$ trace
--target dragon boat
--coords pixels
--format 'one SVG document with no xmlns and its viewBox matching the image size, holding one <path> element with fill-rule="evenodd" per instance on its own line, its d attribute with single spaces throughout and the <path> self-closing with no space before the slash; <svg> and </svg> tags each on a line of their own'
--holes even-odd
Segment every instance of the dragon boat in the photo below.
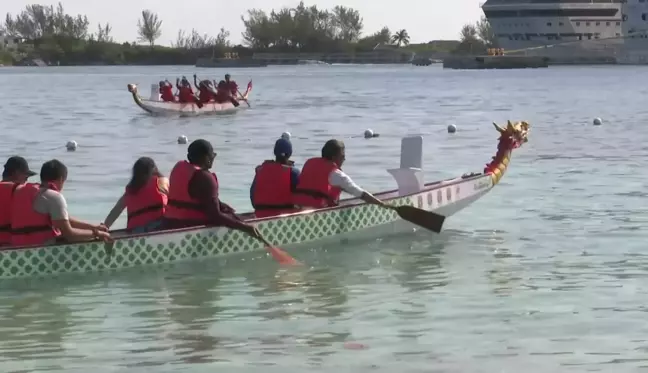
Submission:
<svg viewBox="0 0 648 373">
<path fill-rule="evenodd" d="M 111 245 L 96 241 L 45 246 L 9 247 L 0 251 L 0 275 L 1 279 L 54 275 L 66 273 L 91 272 L 160 265 L 195 259 L 209 258 L 265 251 L 264 244 L 241 232 L 223 227 L 207 227 L 203 226 L 141 234 L 128 234 L 123 230 L 111 232 L 115 240 Z M 495 127 L 500 133 L 497 153 L 481 172 L 464 174 L 455 178 L 428 183 L 423 181 L 422 158 L 423 139 L 420 135 L 402 138 L 400 168 L 386 170 L 395 178 L 398 189 L 377 193 L 377 197 L 392 205 L 410 205 L 448 217 L 465 208 L 483 196 L 498 184 L 507 169 L 513 151 L 528 141 L 529 124 L 525 122 L 509 123 L 503 128 L 494 123 Z M 326 241 L 372 238 L 412 230 L 414 225 L 401 219 L 395 211 L 367 204 L 356 198 L 341 200 L 339 206 L 315 210 L 307 210 L 270 218 L 256 219 L 252 212 L 241 215 L 245 220 L 256 225 L 263 235 L 273 244 L 283 248 L 294 249 L 311 246 Z"/>
<path fill-rule="evenodd" d="M 249 82 L 246 90 L 238 99 L 241 104 L 237 107 L 230 102 L 219 103 L 212 101 L 204 104 L 200 108 L 194 103 L 165 102 L 161 100 L 158 85 L 152 83 L 149 99 L 142 98 L 139 94 L 137 85 L 128 83 L 127 88 L 131 94 L 135 104 L 148 113 L 154 115 L 168 115 L 191 116 L 210 114 L 229 114 L 237 111 L 244 107 L 248 107 L 249 103 L 248 98 L 253 85 Z"/>
</svg>

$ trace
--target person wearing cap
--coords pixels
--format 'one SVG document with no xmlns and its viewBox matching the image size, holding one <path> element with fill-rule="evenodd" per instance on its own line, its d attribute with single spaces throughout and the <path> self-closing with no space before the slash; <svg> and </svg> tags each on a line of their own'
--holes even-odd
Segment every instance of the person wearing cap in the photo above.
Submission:
<svg viewBox="0 0 648 373">
<path fill-rule="evenodd" d="M 297 186 L 300 173 L 298 169 L 294 167 L 294 162 L 289 160 L 292 154 L 292 146 L 290 141 L 286 139 L 280 138 L 275 143 L 274 150 L 275 160 L 267 160 L 255 168 L 255 176 L 250 189 L 250 194 L 251 202 L 257 218 L 271 217 L 296 211 L 293 201 L 293 193 Z"/>
<path fill-rule="evenodd" d="M 111 238 L 104 225 L 94 225 L 77 220 L 69 216 L 66 201 L 61 192 L 67 177 L 67 167 L 61 162 L 55 159 L 44 163 L 41 168 L 40 174 L 41 184 L 25 184 L 20 186 L 15 190 L 12 202 L 11 233 L 11 246 L 43 245 L 66 242 L 75 242 L 99 239 L 110 242 Z"/>
<path fill-rule="evenodd" d="M 219 188 L 217 176 L 209 171 L 212 167 L 216 155 L 211 144 L 207 140 L 199 139 L 191 143 L 188 148 L 187 160 L 177 162 L 171 172 L 169 179 L 169 187 L 168 202 L 163 221 L 163 229 L 174 229 L 187 227 L 208 225 L 215 226 L 223 226 L 233 229 L 240 230 L 256 238 L 261 238 L 260 233 L 254 226 L 244 223 L 235 213 L 234 209 L 219 200 Z"/>
<path fill-rule="evenodd" d="M 345 160 L 345 147 L 342 141 L 333 139 L 326 142 L 321 151 L 321 157 L 312 158 L 307 160 L 302 170 L 297 187 L 294 192 L 295 196 L 294 201 L 295 205 L 304 208 L 321 208 L 337 206 L 342 191 L 371 204 L 386 206 L 383 202 L 361 188 L 345 173 L 340 169 Z"/>
<path fill-rule="evenodd" d="M 13 156 L 6 161 L 2 175 L 2 180 L 0 183 L 0 206 L 3 206 L 0 210 L 0 246 L 5 246 L 10 244 L 11 238 L 11 206 L 14 192 L 17 187 L 26 183 L 29 177 L 36 175 L 36 173 L 30 170 L 27 162 L 24 158 L 17 156 Z"/>
<path fill-rule="evenodd" d="M 193 75 L 194 81 L 194 85 L 198 91 L 199 101 L 202 104 L 207 103 L 213 100 L 216 94 L 216 92 L 212 86 L 212 82 L 208 80 L 203 80 L 198 82 L 196 73 Z"/>
</svg>

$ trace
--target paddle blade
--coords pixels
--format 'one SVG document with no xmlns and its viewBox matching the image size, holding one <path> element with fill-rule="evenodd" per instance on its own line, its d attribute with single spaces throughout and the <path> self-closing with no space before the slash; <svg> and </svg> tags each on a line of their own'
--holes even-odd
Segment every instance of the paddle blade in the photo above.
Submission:
<svg viewBox="0 0 648 373">
<path fill-rule="evenodd" d="M 445 219 L 445 217 L 436 213 L 417 208 L 413 206 L 406 205 L 404 206 L 399 206 L 396 210 L 399 216 L 403 219 L 417 225 L 437 233 L 440 233 Z"/>
<path fill-rule="evenodd" d="M 267 246 L 266 249 L 277 262 L 281 265 L 292 266 L 302 264 L 295 259 L 286 252 L 279 248 L 272 246 Z"/>
</svg>

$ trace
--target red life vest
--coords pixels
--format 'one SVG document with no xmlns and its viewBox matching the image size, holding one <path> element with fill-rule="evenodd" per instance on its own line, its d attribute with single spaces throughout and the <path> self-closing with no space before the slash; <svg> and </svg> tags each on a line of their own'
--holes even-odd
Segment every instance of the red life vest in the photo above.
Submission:
<svg viewBox="0 0 648 373">
<path fill-rule="evenodd" d="M 15 189 L 20 185 L 12 182 L 0 182 L 0 206 L 3 206 L 0 210 L 0 246 L 9 245 L 11 241 L 11 208 L 13 196 Z"/>
<path fill-rule="evenodd" d="M 33 206 L 40 189 L 39 184 L 27 183 L 16 188 L 12 202 L 12 207 L 11 226 L 12 230 L 11 237 L 11 246 L 18 246 L 37 245 L 46 243 L 46 242 L 61 235 L 60 231 L 53 227 L 51 217 L 47 214 L 42 214 L 35 211 Z M 48 184 L 48 188 L 57 191 L 59 190 L 52 184 Z"/>
<path fill-rule="evenodd" d="M 227 86 L 227 87 L 231 93 L 231 94 L 236 96 L 236 95 L 238 91 L 238 86 L 236 82 L 232 80 L 228 81 L 230 82 L 226 82 Z"/>
<path fill-rule="evenodd" d="M 161 95 L 162 100 L 166 102 L 174 102 L 175 98 L 173 92 L 172 87 L 168 85 L 163 85 L 165 86 L 160 87 L 159 91 Z"/>
<path fill-rule="evenodd" d="M 193 165 L 186 161 L 181 161 L 176 163 L 171 172 L 169 179 L 169 187 L 168 204 L 164 214 L 165 218 L 195 222 L 208 222 L 208 218 L 204 211 L 203 206 L 189 195 L 189 184 L 191 179 L 195 172 L 200 171 L 199 167 Z M 218 182 L 215 174 L 212 174 L 217 184 Z"/>
<path fill-rule="evenodd" d="M 199 99 L 201 103 L 208 103 L 213 97 L 214 96 L 212 92 L 206 87 L 203 86 L 199 88 Z"/>
<path fill-rule="evenodd" d="M 150 223 L 163 217 L 167 203 L 167 195 L 161 192 L 158 187 L 158 182 L 159 178 L 156 176 L 152 176 L 145 186 L 141 188 L 138 192 L 133 194 L 128 192 L 128 188 L 126 188 L 125 197 L 125 203 L 128 217 L 127 224 L 127 229 L 131 229 L 145 226 Z"/>
<path fill-rule="evenodd" d="M 334 162 L 320 157 L 308 159 L 301 172 L 298 185 L 295 191 L 293 200 L 295 204 L 302 207 L 323 208 L 337 205 L 341 193 L 341 189 L 330 185 L 328 180 L 331 172 L 340 168 Z"/>
<path fill-rule="evenodd" d="M 279 215 L 296 211 L 293 202 L 293 195 L 291 189 L 291 171 L 292 167 L 287 165 L 268 160 L 256 168 L 255 187 L 252 198 L 252 204 L 255 210 L 255 215 L 259 218 Z"/>
<path fill-rule="evenodd" d="M 190 103 L 195 101 L 195 97 L 192 88 L 188 86 L 183 86 L 179 88 L 179 95 L 178 93 L 179 102 L 184 103 Z"/>
</svg>

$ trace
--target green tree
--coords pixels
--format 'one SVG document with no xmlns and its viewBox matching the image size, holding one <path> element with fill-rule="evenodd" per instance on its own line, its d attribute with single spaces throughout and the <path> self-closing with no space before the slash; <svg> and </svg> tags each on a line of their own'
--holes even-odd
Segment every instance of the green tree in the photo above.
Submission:
<svg viewBox="0 0 648 373">
<path fill-rule="evenodd" d="M 409 45 L 410 39 L 408 32 L 404 29 L 401 29 L 401 30 L 397 32 L 393 35 L 391 39 L 392 43 L 398 44 L 396 45 L 398 46 L 405 45 L 405 46 Z"/>
<path fill-rule="evenodd" d="M 489 22 L 485 16 L 482 16 L 480 20 L 476 24 L 477 37 L 489 48 L 498 48 L 498 44 L 497 39 L 495 35 Z"/>
<path fill-rule="evenodd" d="M 149 10 L 142 10 L 142 18 L 139 20 L 137 25 L 138 29 L 139 41 L 148 42 L 150 46 L 153 46 L 155 41 L 161 36 L 161 30 L 162 20 L 159 19 L 157 14 Z"/>
</svg>

